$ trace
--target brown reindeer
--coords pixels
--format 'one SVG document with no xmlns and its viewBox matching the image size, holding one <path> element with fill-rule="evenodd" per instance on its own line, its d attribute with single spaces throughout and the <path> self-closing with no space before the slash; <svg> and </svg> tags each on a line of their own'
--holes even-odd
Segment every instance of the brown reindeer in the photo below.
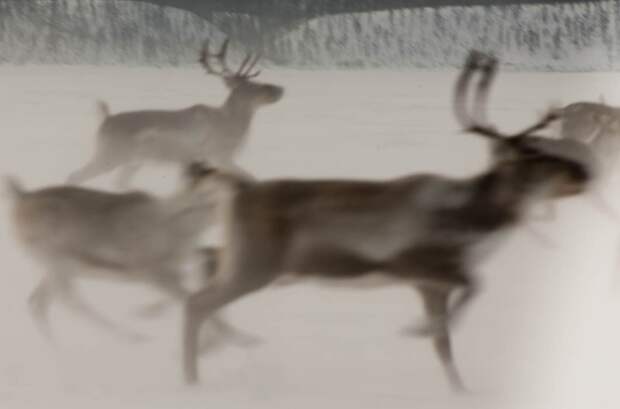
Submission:
<svg viewBox="0 0 620 409">
<path fill-rule="evenodd" d="M 487 170 L 473 177 L 457 179 L 434 174 L 415 174 L 384 181 L 326 180 L 276 180 L 259 182 L 242 180 L 225 172 L 206 172 L 202 182 L 222 190 L 227 200 L 219 205 L 227 237 L 211 285 L 191 296 L 186 305 L 184 335 L 184 375 L 187 383 L 198 381 L 198 334 L 202 323 L 223 306 L 276 282 L 291 283 L 307 280 L 320 280 L 327 283 L 352 286 L 405 285 L 417 289 L 422 297 L 428 320 L 419 325 L 415 332 L 431 337 L 437 354 L 452 386 L 462 390 L 463 384 L 453 359 L 449 328 L 475 295 L 478 287 L 473 268 L 483 249 L 502 233 L 519 224 L 528 206 L 541 200 L 571 196 L 583 192 L 590 180 L 591 160 L 588 149 L 578 142 L 567 143 L 536 137 L 532 133 L 546 126 L 557 117 L 554 112 L 517 135 L 506 135 L 485 124 L 482 118 L 489 85 L 496 68 L 496 60 L 473 51 L 457 83 L 455 99 L 457 117 L 467 131 L 492 140 L 496 147 L 496 159 Z M 471 77 L 480 71 L 482 79 L 477 86 L 473 113 L 468 110 L 465 101 Z"/>
</svg>

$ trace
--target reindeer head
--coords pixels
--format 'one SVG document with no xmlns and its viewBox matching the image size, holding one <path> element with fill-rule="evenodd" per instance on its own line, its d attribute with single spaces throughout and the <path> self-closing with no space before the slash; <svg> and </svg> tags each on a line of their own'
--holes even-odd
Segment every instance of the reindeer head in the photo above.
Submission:
<svg viewBox="0 0 620 409">
<path fill-rule="evenodd" d="M 509 172 L 524 190 L 542 192 L 549 197 L 557 197 L 574 195 L 583 192 L 593 178 L 596 168 L 595 157 L 587 146 L 576 141 L 551 139 L 533 134 L 545 128 L 554 121 L 560 118 L 560 112 L 551 110 L 538 122 L 515 134 L 503 134 L 485 122 L 485 113 L 489 87 L 497 71 L 497 62 L 495 58 L 473 50 L 469 55 L 457 82 L 454 100 L 454 111 L 457 118 L 466 131 L 491 139 L 494 143 L 492 154 L 495 169 L 502 172 Z M 466 107 L 467 91 L 472 77 L 477 72 L 481 74 L 477 87 L 476 93 L 473 97 L 474 104 L 473 113 Z"/>
<path fill-rule="evenodd" d="M 222 45 L 219 51 L 215 53 L 210 52 L 208 40 L 205 44 L 200 55 L 200 62 L 208 74 L 215 75 L 221 77 L 226 85 L 231 91 L 229 102 L 236 104 L 241 104 L 250 108 L 255 109 L 261 106 L 277 102 L 283 95 L 284 89 L 280 86 L 252 81 L 260 74 L 260 70 L 253 70 L 260 58 L 260 55 L 253 56 L 248 53 L 236 72 L 230 69 L 226 62 L 226 57 L 229 41 L 227 38 Z M 219 69 L 214 68 L 213 60 L 219 65 Z"/>
</svg>

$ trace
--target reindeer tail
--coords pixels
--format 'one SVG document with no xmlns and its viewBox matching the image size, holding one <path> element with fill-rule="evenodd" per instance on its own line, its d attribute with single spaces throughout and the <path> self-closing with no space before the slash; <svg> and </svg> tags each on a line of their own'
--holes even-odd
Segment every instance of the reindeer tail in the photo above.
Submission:
<svg viewBox="0 0 620 409">
<path fill-rule="evenodd" d="M 108 104 L 104 101 L 100 100 L 98 100 L 96 104 L 97 114 L 101 121 L 105 120 L 110 114 L 110 112 Z"/>
<path fill-rule="evenodd" d="M 10 196 L 13 201 L 17 201 L 25 195 L 25 191 L 17 180 L 13 177 L 5 177 L 5 186 L 6 191 Z"/>
</svg>

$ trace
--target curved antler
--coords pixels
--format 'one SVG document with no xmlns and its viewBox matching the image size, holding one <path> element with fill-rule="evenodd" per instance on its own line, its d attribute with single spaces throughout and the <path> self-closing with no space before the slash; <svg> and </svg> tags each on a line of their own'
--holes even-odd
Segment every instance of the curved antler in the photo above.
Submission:
<svg viewBox="0 0 620 409">
<path fill-rule="evenodd" d="M 488 55 L 480 54 L 480 58 L 484 60 L 483 63 L 479 63 L 479 70 L 481 70 L 482 74 L 479 80 L 474 102 L 474 111 L 473 116 L 475 120 L 482 124 L 487 124 L 487 104 L 490 86 L 496 75 L 498 66 L 498 62 L 497 58 Z"/>
<path fill-rule="evenodd" d="M 208 74 L 219 76 L 225 79 L 234 79 L 245 80 L 253 78 L 259 75 L 261 71 L 259 70 L 252 71 L 260 59 L 261 58 L 260 54 L 253 55 L 249 52 L 242 62 L 239 68 L 236 72 L 229 68 L 226 62 L 226 57 L 229 43 L 229 39 L 226 39 L 217 53 L 213 53 L 209 51 L 209 40 L 206 40 L 200 55 L 199 61 L 206 70 Z M 216 59 L 221 68 L 217 71 L 210 62 L 211 59 Z"/>
<path fill-rule="evenodd" d="M 521 137 L 528 136 L 533 133 L 549 126 L 553 122 L 561 118 L 562 114 L 561 110 L 554 108 L 550 108 L 546 114 L 536 123 L 532 125 L 517 133 L 510 135 L 511 138 Z"/>
<path fill-rule="evenodd" d="M 228 50 L 229 39 L 226 39 L 223 43 L 220 49 L 217 53 L 211 53 L 209 50 L 209 40 L 207 39 L 201 51 L 200 57 L 199 61 L 209 74 L 226 77 L 233 75 L 232 70 L 227 66 L 226 61 L 227 50 Z M 213 68 L 213 67 L 208 60 L 216 58 L 221 67 L 219 71 Z"/>
<path fill-rule="evenodd" d="M 494 139 L 510 139 L 526 137 L 537 131 L 545 128 L 552 122 L 560 118 L 561 114 L 558 110 L 551 110 L 542 118 L 534 124 L 517 133 L 508 135 L 497 131 L 493 126 L 486 124 L 486 110 L 490 86 L 497 73 L 498 62 L 496 58 L 473 49 L 468 55 L 463 69 L 456 83 L 454 99 L 454 112 L 457 119 L 467 132 L 477 133 L 482 136 Z M 467 108 L 467 92 L 471 79 L 476 72 L 481 72 L 474 98 L 472 115 Z"/>
<path fill-rule="evenodd" d="M 453 108 L 457 119 L 467 132 L 473 132 L 489 138 L 496 139 L 504 138 L 505 136 L 492 127 L 486 124 L 486 107 L 490 85 L 495 76 L 497 69 L 497 59 L 493 57 L 476 50 L 472 50 L 468 55 L 463 69 L 456 83 Z M 476 89 L 476 93 L 474 97 L 474 110 L 472 115 L 467 108 L 467 91 L 472 77 L 478 70 L 482 73 Z"/>
<path fill-rule="evenodd" d="M 259 75 L 261 71 L 257 70 L 253 72 L 251 72 L 254 68 L 262 56 L 260 54 L 256 54 L 252 60 L 252 54 L 247 54 L 235 76 L 239 78 L 249 79 L 255 77 Z"/>
</svg>

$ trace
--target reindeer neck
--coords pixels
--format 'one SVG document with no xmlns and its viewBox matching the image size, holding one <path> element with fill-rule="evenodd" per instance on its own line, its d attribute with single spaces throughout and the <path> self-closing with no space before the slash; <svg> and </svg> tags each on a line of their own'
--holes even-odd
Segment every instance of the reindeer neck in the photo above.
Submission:
<svg viewBox="0 0 620 409">
<path fill-rule="evenodd" d="M 471 198 L 466 205 L 460 211 L 466 213 L 462 216 L 475 224 L 479 223 L 482 227 L 493 229 L 510 225 L 517 222 L 530 198 L 530 194 L 523 184 L 516 177 L 509 177 L 501 172 L 495 171 L 490 171 L 472 179 L 470 185 L 472 192 Z"/>
<path fill-rule="evenodd" d="M 506 172 L 502 170 L 493 170 L 476 178 L 475 187 L 476 195 L 481 202 L 485 202 L 489 205 L 494 206 L 519 208 L 531 199 L 533 192 L 528 183 L 527 178 L 523 176 L 510 171 Z"/>
<path fill-rule="evenodd" d="M 222 107 L 222 111 L 231 117 L 234 117 L 240 121 L 250 122 L 254 115 L 255 109 L 251 103 L 246 98 L 235 93 L 233 90 Z"/>
</svg>

